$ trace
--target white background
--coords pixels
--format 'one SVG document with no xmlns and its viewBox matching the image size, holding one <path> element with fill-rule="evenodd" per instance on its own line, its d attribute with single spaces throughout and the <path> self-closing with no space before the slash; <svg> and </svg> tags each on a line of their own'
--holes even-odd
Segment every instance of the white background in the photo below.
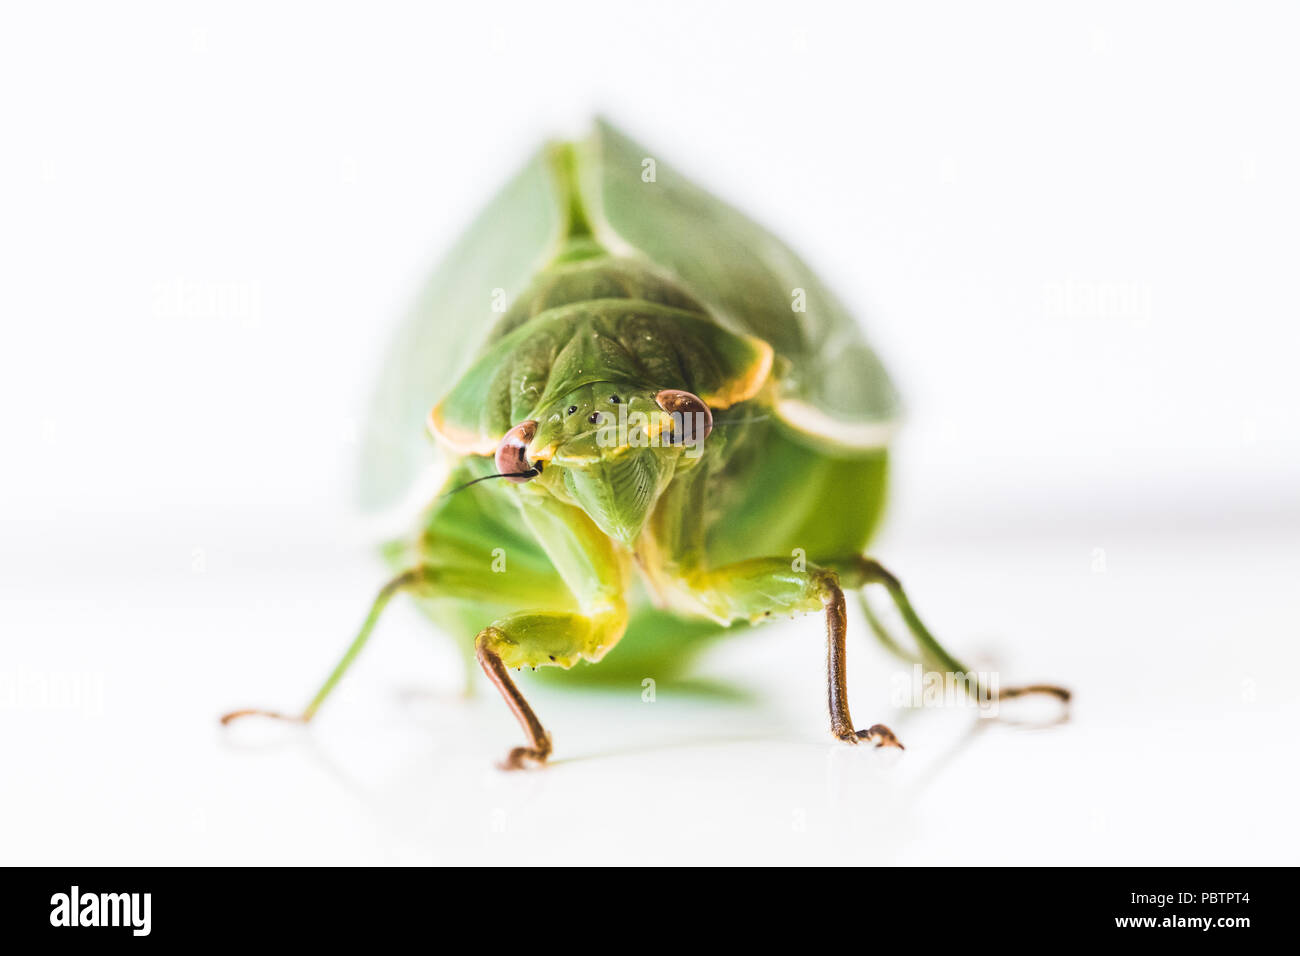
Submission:
<svg viewBox="0 0 1300 956">
<path fill-rule="evenodd" d="M 0 19 L 0 399 L 5 428 L 0 504 L 0 863 L 481 862 L 1295 862 L 1300 446 L 1296 13 L 1284 4 L 625 4 L 222 4 L 8 5 Z M 954 708 L 899 712 L 889 700 L 897 666 L 857 630 L 850 644 L 853 707 L 860 724 L 889 721 L 909 746 L 905 755 L 844 748 L 826 737 L 820 621 L 805 618 L 718 648 L 702 668 L 747 690 L 741 699 L 529 689 L 556 739 L 556 763 L 540 774 L 504 775 L 491 767 L 520 734 L 490 689 L 465 703 L 458 657 L 410 608 L 398 607 L 312 731 L 263 724 L 218 731 L 216 714 L 242 704 L 293 706 L 306 697 L 346 643 L 383 575 L 352 505 L 359 423 L 388 331 L 441 250 L 542 137 L 578 131 L 596 109 L 788 239 L 858 310 L 908 402 L 890 521 L 875 551 L 905 579 L 922 614 L 952 647 L 1017 679 L 1060 679 L 1078 693 L 1070 722 L 1031 733 Z"/>
</svg>

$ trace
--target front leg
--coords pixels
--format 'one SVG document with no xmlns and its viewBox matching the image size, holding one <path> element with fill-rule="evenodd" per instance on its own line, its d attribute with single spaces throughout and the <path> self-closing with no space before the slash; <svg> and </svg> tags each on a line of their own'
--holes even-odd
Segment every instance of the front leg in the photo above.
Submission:
<svg viewBox="0 0 1300 956">
<path fill-rule="evenodd" d="M 513 748 L 501 765 L 503 769 L 513 770 L 544 763 L 552 751 L 551 737 L 510 676 L 508 671 L 525 667 L 560 666 L 567 669 L 582 659 L 597 660 L 617 641 L 626 625 L 626 614 L 610 613 L 590 617 L 579 613 L 536 611 L 512 615 L 483 629 L 476 638 L 475 647 L 477 660 L 519 722 L 529 741 L 527 746 Z"/>
<path fill-rule="evenodd" d="M 866 739 L 878 746 L 902 747 L 893 732 L 882 723 L 857 731 L 849 710 L 847 683 L 846 641 L 847 623 L 844 594 L 835 570 L 810 565 L 800 570 L 786 558 L 766 558 L 746 561 L 707 571 L 695 571 L 680 578 L 675 589 L 679 600 L 723 623 L 741 620 L 757 622 L 770 618 L 773 614 L 824 611 L 826 620 L 828 706 L 832 735 L 851 744 Z"/>
<path fill-rule="evenodd" d="M 476 658 L 519 722 L 528 739 L 528 745 L 512 749 L 501 766 L 511 770 L 544 763 L 552 751 L 551 737 L 508 673 L 525 667 L 558 666 L 568 669 L 581 660 L 598 662 L 618 641 L 626 629 L 628 618 L 621 561 L 610 543 L 583 511 L 545 496 L 524 494 L 520 500 L 522 518 L 548 555 L 578 605 L 578 610 L 533 610 L 512 614 L 485 627 L 475 638 Z"/>
<path fill-rule="evenodd" d="M 831 720 L 831 733 L 840 739 L 854 744 L 863 739 L 874 742 L 877 747 L 890 746 L 904 749 L 892 731 L 884 724 L 875 724 L 865 730 L 857 731 L 850 715 L 848 701 L 846 647 L 847 620 L 844 594 L 834 572 L 825 572 L 829 577 L 825 584 L 823 602 L 826 612 L 828 704 Z"/>
</svg>

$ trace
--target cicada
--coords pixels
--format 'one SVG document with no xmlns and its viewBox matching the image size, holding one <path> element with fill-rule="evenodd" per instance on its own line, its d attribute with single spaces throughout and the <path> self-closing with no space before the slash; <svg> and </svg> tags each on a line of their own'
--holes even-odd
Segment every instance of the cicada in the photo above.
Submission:
<svg viewBox="0 0 1300 956">
<path fill-rule="evenodd" d="M 360 652 L 391 598 L 411 592 L 441 629 L 459 639 L 519 720 L 527 742 L 508 751 L 503 767 L 544 764 L 553 748 L 551 736 L 512 678 L 512 671 L 602 662 L 684 659 L 705 640 L 780 617 L 818 611 L 825 616 L 830 732 L 843 742 L 902 747 L 883 723 L 858 729 L 850 715 L 846 666 L 846 596 L 877 585 L 892 599 L 923 660 L 950 672 L 969 673 L 929 634 L 895 576 L 865 552 L 885 503 L 889 445 L 900 410 L 896 389 L 850 313 L 786 245 L 738 211 L 695 185 L 606 122 L 598 121 L 588 139 L 543 146 L 489 204 L 434 274 L 390 348 L 365 442 L 365 493 L 371 505 L 389 505 L 409 492 L 429 465 L 430 436 L 445 465 L 446 485 L 425 504 L 414 530 L 383 548 L 397 575 L 382 587 L 351 646 L 297 720 L 310 721 Z M 1000 697 L 1037 690 L 1069 698 L 1059 687 L 1001 689 Z M 872 629 L 898 647 L 872 614 Z"/>
</svg>

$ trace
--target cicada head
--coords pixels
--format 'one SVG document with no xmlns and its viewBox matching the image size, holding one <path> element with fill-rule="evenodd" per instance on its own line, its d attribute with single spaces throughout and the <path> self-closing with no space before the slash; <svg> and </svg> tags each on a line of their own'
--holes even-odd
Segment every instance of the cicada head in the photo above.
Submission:
<svg viewBox="0 0 1300 956">
<path fill-rule="evenodd" d="M 712 413 L 702 400 L 688 391 L 614 382 L 596 382 L 574 389 L 541 411 L 535 419 L 513 427 L 498 447 L 497 466 L 502 473 L 525 474 L 534 470 L 531 482 L 557 497 L 583 509 L 604 533 L 630 547 L 639 535 L 662 492 L 680 470 L 692 467 L 699 460 L 712 425 Z"/>
</svg>

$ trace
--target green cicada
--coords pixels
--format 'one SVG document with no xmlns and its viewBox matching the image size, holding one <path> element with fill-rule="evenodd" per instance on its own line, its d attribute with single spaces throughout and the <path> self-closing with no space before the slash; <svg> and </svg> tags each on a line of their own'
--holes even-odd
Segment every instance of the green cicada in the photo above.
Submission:
<svg viewBox="0 0 1300 956">
<path fill-rule="evenodd" d="M 510 670 L 623 660 L 629 665 L 685 659 L 707 637 L 783 615 L 822 610 L 827 621 L 829 729 L 839 740 L 900 746 L 894 734 L 880 723 L 859 731 L 850 717 L 847 694 L 845 593 L 880 584 L 891 597 L 925 661 L 950 672 L 967 673 L 927 632 L 894 576 L 864 552 L 884 506 L 889 442 L 899 407 L 894 387 L 850 315 L 788 247 L 734 209 L 687 181 L 610 125 L 599 121 L 588 140 L 544 146 L 496 197 L 439 268 L 391 348 L 366 441 L 366 495 L 372 505 L 391 504 L 408 492 L 429 465 L 429 432 L 450 466 L 444 490 L 426 504 L 414 533 L 384 548 L 397 574 L 379 593 L 357 637 L 298 720 L 310 720 L 359 653 L 390 598 L 410 591 L 442 629 L 462 640 L 519 720 L 528 742 L 507 755 L 507 768 L 543 762 L 552 751 L 551 738 L 511 677 Z M 1057 687 L 1002 689 L 1000 696 L 1034 690 L 1068 696 Z"/>
</svg>

